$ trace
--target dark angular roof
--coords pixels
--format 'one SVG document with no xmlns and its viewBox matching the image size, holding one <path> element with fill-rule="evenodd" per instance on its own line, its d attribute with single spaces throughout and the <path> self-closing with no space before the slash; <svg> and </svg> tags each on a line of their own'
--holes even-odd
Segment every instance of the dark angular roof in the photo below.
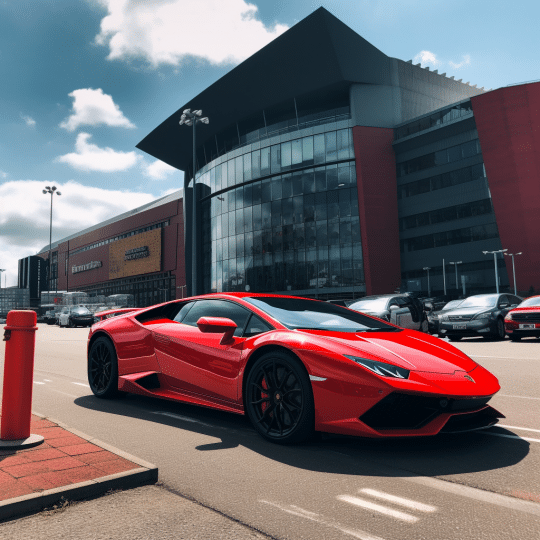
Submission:
<svg viewBox="0 0 540 540">
<path fill-rule="evenodd" d="M 137 144 L 137 148 L 174 167 L 186 171 L 192 160 L 192 130 L 178 125 L 183 109 L 201 109 L 210 119 L 210 124 L 197 129 L 197 146 L 209 140 L 237 121 L 259 111 L 279 104 L 289 99 L 317 91 L 346 88 L 353 82 L 377 84 L 390 84 L 390 63 L 389 58 L 325 9 L 321 7 L 233 69 L 179 109 Z"/>
</svg>

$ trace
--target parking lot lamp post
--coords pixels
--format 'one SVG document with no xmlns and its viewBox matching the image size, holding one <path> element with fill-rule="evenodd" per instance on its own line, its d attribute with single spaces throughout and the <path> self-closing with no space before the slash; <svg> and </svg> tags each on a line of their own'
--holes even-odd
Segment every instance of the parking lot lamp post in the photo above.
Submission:
<svg viewBox="0 0 540 540">
<path fill-rule="evenodd" d="M 192 296 L 197 294 L 197 246 L 196 241 L 197 237 L 196 224 L 197 207 L 196 206 L 196 180 L 195 176 L 196 168 L 196 124 L 200 122 L 206 124 L 210 123 L 208 117 L 202 117 L 202 110 L 197 110 L 185 109 L 180 119 L 179 124 L 193 127 L 193 161 L 192 168 L 193 190 L 192 219 L 192 275 L 191 294 Z"/>
<path fill-rule="evenodd" d="M 443 284 L 444 294 L 446 297 L 447 292 L 446 285 L 445 264 L 445 259 L 443 259 L 442 267 L 443 277 Z"/>
<path fill-rule="evenodd" d="M 1 280 L 2 276 L 2 272 L 4 272 L 7 270 L 5 269 L 0 269 L 0 288 L 2 288 Z"/>
<path fill-rule="evenodd" d="M 56 192 L 56 195 L 62 195 L 57 189 L 55 185 L 51 186 L 53 187 L 47 186 L 42 190 L 43 194 L 51 194 L 50 215 L 50 235 L 49 256 L 48 285 L 48 289 L 49 293 L 51 289 L 52 263 L 52 255 L 51 251 L 52 247 L 52 216 L 53 200 L 53 196 Z"/>
<path fill-rule="evenodd" d="M 429 270 L 432 268 L 428 267 L 424 267 L 423 270 L 427 271 L 427 283 L 428 297 L 432 296 L 431 295 L 430 287 L 430 283 Z"/>
<path fill-rule="evenodd" d="M 462 261 L 459 261 L 455 262 L 450 262 L 448 263 L 455 266 L 455 273 L 456 285 L 456 289 L 459 289 L 458 278 L 458 271 L 457 266 L 460 264 L 462 264 Z"/>
<path fill-rule="evenodd" d="M 493 254 L 494 256 L 495 274 L 496 288 L 496 292 L 498 295 L 499 291 L 498 270 L 497 265 L 497 254 L 499 253 L 503 253 L 507 251 L 507 249 L 500 249 L 502 250 L 490 251 L 483 251 L 483 254 Z"/>
<path fill-rule="evenodd" d="M 515 277 L 515 264 L 514 257 L 517 255 L 521 255 L 522 253 L 523 252 L 519 252 L 514 254 L 512 252 L 511 254 L 505 253 L 505 255 L 513 257 L 512 258 L 513 280 L 514 282 L 514 293 L 517 297 L 516 275 Z"/>
</svg>

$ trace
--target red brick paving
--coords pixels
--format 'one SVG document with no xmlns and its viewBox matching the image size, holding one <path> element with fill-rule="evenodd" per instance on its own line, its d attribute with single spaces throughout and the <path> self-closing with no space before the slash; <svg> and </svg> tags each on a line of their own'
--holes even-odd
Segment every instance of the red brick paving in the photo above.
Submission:
<svg viewBox="0 0 540 540">
<path fill-rule="evenodd" d="M 51 421 L 32 415 L 31 434 L 41 434 L 45 439 L 44 443 L 34 448 L 23 450 L 0 450 L 0 501 L 33 493 L 78 483 L 138 468 L 138 465 L 103 449 L 64 429 Z"/>
</svg>

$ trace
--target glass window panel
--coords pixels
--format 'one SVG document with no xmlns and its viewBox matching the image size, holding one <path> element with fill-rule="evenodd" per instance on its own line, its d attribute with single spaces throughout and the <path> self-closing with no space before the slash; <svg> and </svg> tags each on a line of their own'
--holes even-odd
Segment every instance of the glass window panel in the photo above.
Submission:
<svg viewBox="0 0 540 540">
<path fill-rule="evenodd" d="M 318 222 L 318 220 L 327 220 L 327 206 L 326 197 L 327 193 L 323 192 L 315 194 L 315 218 Z"/>
<path fill-rule="evenodd" d="M 225 213 L 221 215 L 221 237 L 227 237 L 229 232 L 228 227 L 228 215 L 229 214 Z"/>
<path fill-rule="evenodd" d="M 243 171 L 244 181 L 248 181 L 252 179 L 252 168 L 251 159 L 252 155 L 249 152 L 243 155 Z"/>
<path fill-rule="evenodd" d="M 243 158 L 244 157 L 240 156 L 236 158 L 235 159 L 235 184 L 237 185 L 243 183 Z"/>
<path fill-rule="evenodd" d="M 252 208 L 250 205 L 249 207 L 245 207 L 243 210 L 244 214 L 244 231 L 252 231 L 253 229 L 252 216 Z"/>
<path fill-rule="evenodd" d="M 228 210 L 229 212 L 234 210 L 236 206 L 235 202 L 236 200 L 235 190 L 230 190 L 232 191 L 227 192 L 228 196 Z"/>
<path fill-rule="evenodd" d="M 327 175 L 327 189 L 330 193 L 331 190 L 336 190 L 338 187 L 338 170 L 336 165 L 330 166 L 328 166 L 326 171 Z"/>
<path fill-rule="evenodd" d="M 222 282 L 221 287 L 223 292 L 228 292 L 228 282 L 229 278 L 228 267 L 228 260 L 224 260 L 222 263 Z M 218 277 L 218 282 L 219 280 L 219 275 Z"/>
<path fill-rule="evenodd" d="M 260 150 L 257 150 L 252 152 L 251 156 L 252 177 L 253 179 L 258 178 L 261 176 L 261 170 L 260 172 L 261 167 L 260 154 Z"/>
<path fill-rule="evenodd" d="M 310 193 L 314 193 L 315 191 L 315 178 L 314 171 L 312 170 L 306 170 L 308 171 L 304 171 L 302 176 L 303 180 L 303 193 L 305 194 Z"/>
<path fill-rule="evenodd" d="M 348 140 L 349 136 L 349 129 L 343 129 L 337 131 L 337 160 L 349 159 L 349 144 Z"/>
<path fill-rule="evenodd" d="M 293 237 L 294 241 L 294 249 L 304 249 L 305 245 L 305 237 L 304 224 L 300 224 L 298 225 L 294 225 L 294 233 Z"/>
<path fill-rule="evenodd" d="M 339 224 L 340 230 L 340 244 L 351 244 L 352 242 L 351 222 L 348 220 L 340 220 Z"/>
<path fill-rule="evenodd" d="M 232 159 L 227 162 L 227 172 L 228 170 L 227 176 L 228 180 L 227 181 L 227 186 L 229 187 L 234 185 L 235 183 L 235 161 L 236 160 Z"/>
<path fill-rule="evenodd" d="M 286 199 L 282 199 L 282 208 L 281 206 L 282 214 L 282 225 L 291 225 L 293 222 L 293 207 L 292 198 L 288 198 Z"/>
<path fill-rule="evenodd" d="M 254 255 L 260 255 L 262 252 L 262 230 L 258 230 L 253 232 L 253 249 Z"/>
<path fill-rule="evenodd" d="M 234 210 L 233 212 L 228 212 L 228 228 L 229 236 L 235 235 L 235 220 L 236 218 Z"/>
<path fill-rule="evenodd" d="M 297 172 L 292 174 L 292 183 L 293 195 L 297 195 L 302 194 L 303 190 L 303 176 L 301 172 Z"/>
<path fill-rule="evenodd" d="M 222 237 L 221 224 L 221 216 L 219 216 L 219 217 L 212 220 L 212 225 L 213 225 L 212 229 L 214 234 L 214 230 L 215 231 L 215 235 L 213 234 L 213 241 L 217 238 L 221 238 Z"/>
<path fill-rule="evenodd" d="M 338 167 L 338 187 L 342 187 L 347 186 L 350 184 L 350 166 L 347 164 Z"/>
<path fill-rule="evenodd" d="M 271 181 L 272 180 L 268 179 L 264 181 L 263 180 L 261 187 L 261 198 L 263 203 L 271 201 Z"/>
<path fill-rule="evenodd" d="M 304 227 L 305 227 L 305 243 L 306 247 L 310 248 L 311 247 L 315 247 L 317 243 L 316 230 L 315 224 L 310 224 L 306 223 Z"/>
<path fill-rule="evenodd" d="M 244 202 L 245 206 L 251 206 L 252 204 L 252 184 L 248 184 L 244 186 Z"/>
<path fill-rule="evenodd" d="M 236 205 L 236 209 L 243 208 L 245 204 L 244 205 L 243 194 L 244 189 L 243 187 L 239 187 L 234 190 L 235 192 Z"/>
<path fill-rule="evenodd" d="M 319 169 L 315 169 L 315 186 L 316 192 L 322 192 L 326 191 L 327 187 L 326 176 L 326 169 L 324 168 L 317 168 Z"/>
<path fill-rule="evenodd" d="M 273 229 L 269 228 L 262 231 L 262 253 L 264 254 L 271 253 L 272 251 L 272 230 Z"/>
<path fill-rule="evenodd" d="M 287 225 L 282 227 L 283 237 L 283 250 L 285 251 L 294 249 L 294 239 L 293 232 L 294 230 L 292 225 Z"/>
<path fill-rule="evenodd" d="M 462 159 L 461 154 L 461 145 L 459 145 L 449 148 L 448 149 L 448 158 L 449 162 L 454 162 L 459 160 Z"/>
<path fill-rule="evenodd" d="M 305 166 L 312 165 L 314 162 L 313 138 L 313 136 L 310 136 L 302 139 L 302 165 Z"/>
<path fill-rule="evenodd" d="M 215 169 L 215 175 L 216 175 L 215 179 L 216 187 L 216 191 L 220 191 L 222 188 L 222 165 L 218 165 Z"/>
<path fill-rule="evenodd" d="M 290 141 L 281 144 L 281 170 L 283 171 L 290 170 L 291 166 L 291 143 Z"/>
<path fill-rule="evenodd" d="M 270 174 L 270 147 L 266 147 L 266 148 L 261 149 L 261 176 L 266 176 Z"/>
<path fill-rule="evenodd" d="M 282 227 L 280 226 L 278 227 L 274 227 L 273 230 L 273 252 L 281 251 L 283 250 L 282 235 Z"/>
<path fill-rule="evenodd" d="M 282 198 L 282 180 L 280 176 L 271 179 L 271 192 L 272 200 L 277 200 Z"/>
<path fill-rule="evenodd" d="M 338 246 L 339 244 L 339 232 L 340 224 L 338 221 L 334 221 L 336 222 L 328 223 L 328 236 L 330 245 Z"/>
<path fill-rule="evenodd" d="M 245 255 L 247 259 L 248 255 L 250 258 L 253 254 L 253 232 L 246 232 L 244 236 L 245 250 Z"/>
<path fill-rule="evenodd" d="M 351 223 L 351 232 L 352 242 L 355 243 L 360 243 L 361 241 L 361 236 L 360 225 L 358 217 L 354 218 L 352 218 Z"/>
<path fill-rule="evenodd" d="M 448 156 L 447 151 L 446 149 L 433 153 L 434 159 L 434 165 L 440 165 L 444 164 L 448 162 Z M 412 170 L 408 171 L 411 172 L 415 172 Z M 410 160 L 413 161 L 415 160 Z"/>
<path fill-rule="evenodd" d="M 292 178 L 290 174 L 287 174 L 282 176 L 282 182 L 281 180 L 282 188 L 282 198 L 288 198 L 292 196 Z"/>
<path fill-rule="evenodd" d="M 261 183 L 260 181 L 252 184 L 252 201 L 253 205 L 261 204 Z"/>
<path fill-rule="evenodd" d="M 236 236 L 236 257 L 244 257 L 244 234 L 240 234 Z"/>
<path fill-rule="evenodd" d="M 271 148 L 271 174 L 275 174 L 281 172 L 281 145 L 273 145 Z"/>
<path fill-rule="evenodd" d="M 236 257 L 236 235 L 231 235 L 229 238 L 229 259 L 235 259 Z"/>
<path fill-rule="evenodd" d="M 244 223 L 243 208 L 239 208 L 241 209 L 236 210 L 236 231 L 235 229 L 236 234 L 240 234 L 244 232 Z"/>
<path fill-rule="evenodd" d="M 265 229 L 269 229 L 271 226 L 271 204 L 270 202 L 266 202 L 261 205 L 262 213 L 262 228 Z"/>
<path fill-rule="evenodd" d="M 476 140 L 475 140 L 467 142 L 461 145 L 462 157 L 463 159 L 476 155 Z"/>
<path fill-rule="evenodd" d="M 212 168 L 210 171 L 210 189 L 211 193 L 214 193 L 216 190 L 216 181 L 215 177 L 216 173 L 215 168 Z"/>
<path fill-rule="evenodd" d="M 337 142 L 336 131 L 325 133 L 325 140 L 326 158 L 326 162 L 331 162 L 337 160 Z"/>
<path fill-rule="evenodd" d="M 293 197 L 293 223 L 298 224 L 304 222 L 303 205 L 303 196 L 301 195 L 299 196 Z"/>
<path fill-rule="evenodd" d="M 324 246 L 328 244 L 328 238 L 327 221 L 317 221 L 316 224 L 316 235 L 317 246 Z"/>
<path fill-rule="evenodd" d="M 350 192 L 349 188 L 344 190 L 339 190 L 338 193 L 340 209 L 340 216 L 342 217 L 351 215 L 351 207 Z"/>
<path fill-rule="evenodd" d="M 281 205 L 281 200 L 274 200 L 276 201 L 272 201 L 271 205 L 272 217 L 271 219 L 272 227 L 280 226 L 281 224 L 281 215 L 282 217 L 281 210 L 282 210 Z"/>
<path fill-rule="evenodd" d="M 233 259 L 231 258 L 228 263 L 228 291 L 232 291 L 236 290 L 236 258 Z"/>
<path fill-rule="evenodd" d="M 257 231 L 262 229 L 262 208 L 260 204 L 252 206 L 253 212 L 253 231 Z"/>
<path fill-rule="evenodd" d="M 314 136 L 314 164 L 321 164 L 325 162 L 325 145 L 324 134 L 319 134 Z"/>
<path fill-rule="evenodd" d="M 304 196 L 304 218 L 305 222 L 311 222 L 315 220 L 315 196 L 312 194 L 308 194 Z"/>
<path fill-rule="evenodd" d="M 302 139 L 299 139 L 292 141 L 292 165 L 298 165 L 302 163 Z"/>
</svg>

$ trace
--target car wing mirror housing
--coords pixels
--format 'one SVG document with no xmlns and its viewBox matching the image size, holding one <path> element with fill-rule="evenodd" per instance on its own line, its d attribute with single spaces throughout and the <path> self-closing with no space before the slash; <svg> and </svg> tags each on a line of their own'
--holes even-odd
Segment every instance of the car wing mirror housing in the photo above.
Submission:
<svg viewBox="0 0 540 540">
<path fill-rule="evenodd" d="M 387 309 L 390 311 L 395 311 L 399 309 L 400 309 L 400 307 L 396 305 L 392 305 Z"/>
<path fill-rule="evenodd" d="M 202 317 L 197 321 L 197 325 L 200 331 L 204 333 L 224 333 L 221 343 L 223 343 L 231 340 L 235 330 L 236 330 L 237 326 L 235 322 L 228 318 L 218 317 Z"/>
</svg>

